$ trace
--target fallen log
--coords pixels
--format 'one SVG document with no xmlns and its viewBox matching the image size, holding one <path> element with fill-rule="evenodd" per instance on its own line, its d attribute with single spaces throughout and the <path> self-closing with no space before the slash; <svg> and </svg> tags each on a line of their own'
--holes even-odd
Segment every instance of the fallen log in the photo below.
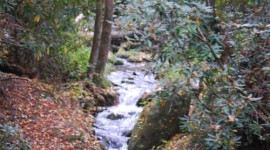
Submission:
<svg viewBox="0 0 270 150">
<path fill-rule="evenodd" d="M 126 32 L 120 31 L 113 31 L 111 34 L 111 36 L 112 40 L 125 39 L 126 37 L 130 38 L 134 38 L 136 33 L 137 36 L 138 35 L 142 34 L 140 32 L 130 31 Z M 91 38 L 95 37 L 94 36 L 94 32 L 79 32 L 79 35 L 83 36 L 87 36 Z"/>
</svg>

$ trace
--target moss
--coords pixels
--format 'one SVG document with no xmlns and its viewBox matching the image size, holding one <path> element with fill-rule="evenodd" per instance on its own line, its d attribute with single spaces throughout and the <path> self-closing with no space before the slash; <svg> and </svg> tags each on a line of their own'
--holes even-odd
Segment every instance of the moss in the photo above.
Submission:
<svg viewBox="0 0 270 150">
<path fill-rule="evenodd" d="M 130 62 L 137 63 L 143 62 L 143 60 L 140 56 L 139 58 L 140 55 L 135 56 L 137 55 L 133 55 L 131 56 L 127 59 L 129 63 Z"/>
<path fill-rule="evenodd" d="M 88 61 L 90 54 L 90 48 L 88 47 L 84 47 L 74 51 L 68 52 L 67 54 L 71 61 L 68 65 L 67 63 L 67 68 L 72 70 L 69 75 L 72 78 L 78 79 L 82 77 L 87 71 L 88 65 Z"/>
<path fill-rule="evenodd" d="M 122 58 L 127 59 L 129 56 L 128 52 L 127 51 L 126 52 L 124 48 L 120 48 L 116 55 L 118 57 Z"/>
<path fill-rule="evenodd" d="M 108 55 L 108 62 L 112 64 L 114 64 L 117 60 L 116 54 L 115 56 L 111 51 L 110 51 Z"/>
<path fill-rule="evenodd" d="M 118 60 L 113 64 L 117 66 L 118 65 L 124 65 L 123 61 L 119 60 Z"/>
<path fill-rule="evenodd" d="M 95 85 L 92 80 L 87 79 L 86 78 L 85 83 L 86 88 L 94 87 Z"/>
<path fill-rule="evenodd" d="M 177 97 L 170 99 L 172 100 L 167 100 L 153 101 L 144 107 L 143 113 L 142 111 L 139 121 L 136 124 L 134 129 L 133 129 L 131 138 L 129 142 L 129 150 L 138 149 L 150 149 L 154 146 L 158 146 L 162 144 L 164 140 L 168 140 L 170 137 L 179 132 L 179 123 L 178 125 L 179 120 L 178 118 L 183 116 L 188 113 L 189 104 L 191 99 L 191 94 L 187 94 Z M 138 145 L 143 145 L 141 146 Z"/>
<path fill-rule="evenodd" d="M 93 81 L 97 87 L 100 87 L 106 89 L 110 87 L 112 87 L 112 85 L 110 81 L 105 77 L 103 75 L 95 74 L 93 78 Z"/>
<path fill-rule="evenodd" d="M 126 59 L 130 62 L 136 62 L 134 63 L 142 62 L 146 60 L 149 60 L 151 56 L 150 55 L 139 51 L 135 49 L 134 51 L 134 49 L 128 50 L 126 50 L 122 48 L 120 48 L 117 54 L 116 53 L 117 57 L 118 57 Z"/>
</svg>

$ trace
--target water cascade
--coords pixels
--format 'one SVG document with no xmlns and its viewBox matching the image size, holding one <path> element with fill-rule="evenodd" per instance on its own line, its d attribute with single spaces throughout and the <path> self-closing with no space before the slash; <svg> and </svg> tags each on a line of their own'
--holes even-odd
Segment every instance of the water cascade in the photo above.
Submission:
<svg viewBox="0 0 270 150">
<path fill-rule="evenodd" d="M 136 106 L 136 104 L 140 97 L 145 93 L 149 93 L 155 89 L 157 83 L 152 74 L 146 74 L 146 70 L 145 63 L 128 63 L 125 59 L 121 59 L 125 64 L 116 68 L 116 70 L 109 74 L 107 77 L 115 86 L 116 91 L 119 93 L 119 104 L 115 106 L 109 107 L 97 115 L 96 120 L 95 126 L 96 138 L 100 140 L 102 144 L 106 146 L 108 150 L 127 150 L 127 143 L 129 139 L 130 134 L 143 108 Z"/>
</svg>

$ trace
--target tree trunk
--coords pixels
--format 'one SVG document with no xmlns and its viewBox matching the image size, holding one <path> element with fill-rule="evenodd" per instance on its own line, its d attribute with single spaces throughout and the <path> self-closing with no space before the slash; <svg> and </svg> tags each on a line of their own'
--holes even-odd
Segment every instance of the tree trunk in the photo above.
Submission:
<svg viewBox="0 0 270 150">
<path fill-rule="evenodd" d="M 107 64 L 108 55 L 111 45 L 111 36 L 112 26 L 111 22 L 113 21 L 113 6 L 114 8 L 113 0 L 106 0 L 105 3 L 105 14 L 103 23 L 103 27 L 102 31 L 101 40 L 100 46 L 98 59 L 95 71 L 97 73 L 102 75 L 104 73 L 106 62 Z"/>
<path fill-rule="evenodd" d="M 91 53 L 91 55 L 89 59 L 89 68 L 88 73 L 90 78 L 92 78 L 95 70 L 95 68 L 97 61 L 99 53 L 100 43 L 101 39 L 102 27 L 102 18 L 103 12 L 102 8 L 103 4 L 103 0 L 96 0 L 96 13 L 95 24 L 94 35 L 92 48 Z"/>
</svg>

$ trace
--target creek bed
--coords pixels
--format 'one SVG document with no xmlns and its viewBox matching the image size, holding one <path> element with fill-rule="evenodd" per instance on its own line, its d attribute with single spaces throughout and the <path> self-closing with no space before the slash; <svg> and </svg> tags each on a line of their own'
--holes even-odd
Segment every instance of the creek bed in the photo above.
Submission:
<svg viewBox="0 0 270 150">
<path fill-rule="evenodd" d="M 103 111 L 97 115 L 96 119 L 95 128 L 96 138 L 109 150 L 127 150 L 127 143 L 130 137 L 131 131 L 136 123 L 143 108 L 141 107 L 137 107 L 136 104 L 140 97 L 145 93 L 149 93 L 156 88 L 157 82 L 152 74 L 146 74 L 146 68 L 145 63 L 130 63 L 123 59 L 119 59 L 125 63 L 121 66 L 117 66 L 115 70 L 106 77 L 115 85 L 115 89 L 119 94 L 119 104 L 115 106 L 108 107 Z"/>
</svg>

